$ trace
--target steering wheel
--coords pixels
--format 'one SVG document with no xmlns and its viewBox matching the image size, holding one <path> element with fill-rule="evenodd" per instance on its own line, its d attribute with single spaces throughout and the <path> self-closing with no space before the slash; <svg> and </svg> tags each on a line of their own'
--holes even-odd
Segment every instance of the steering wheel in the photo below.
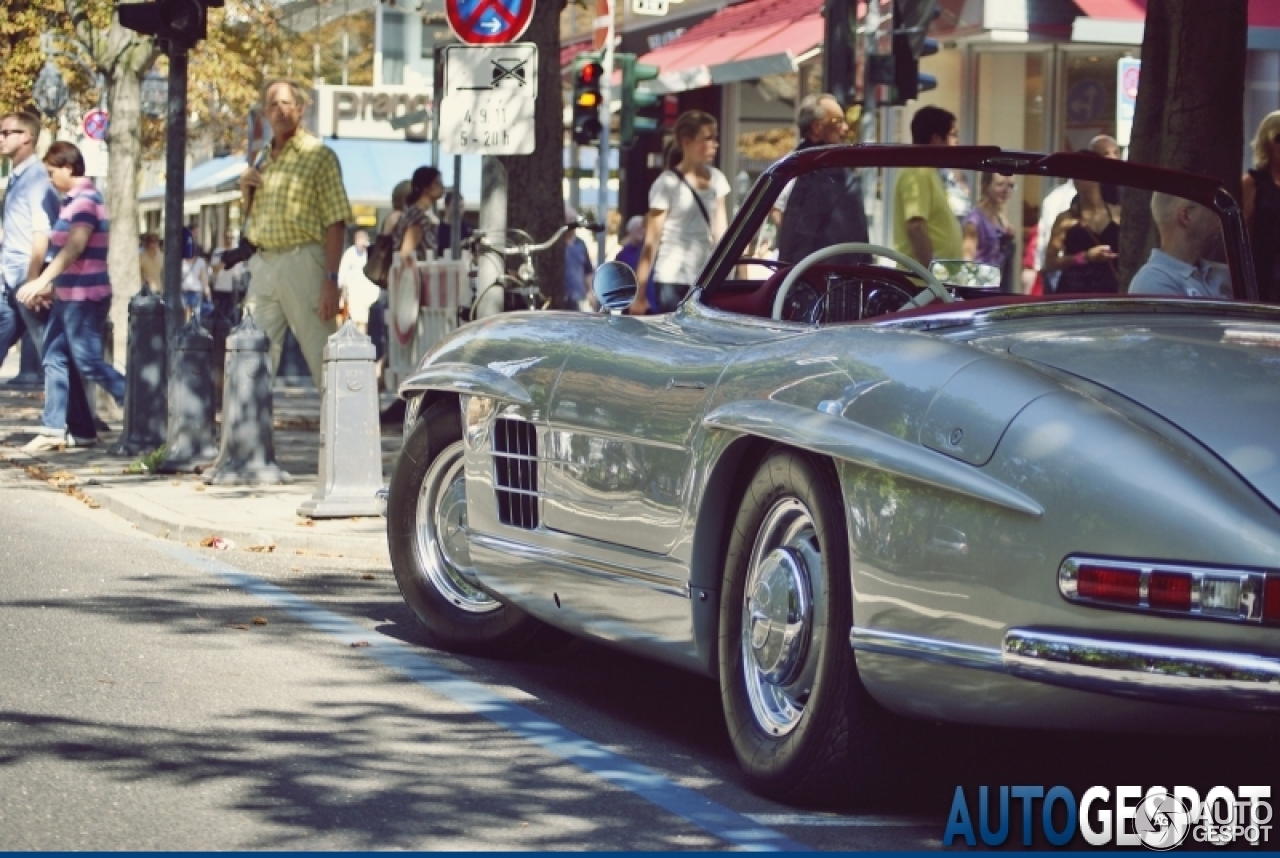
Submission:
<svg viewBox="0 0 1280 858">
<path fill-rule="evenodd" d="M 916 260 L 895 250 L 875 244 L 859 242 L 845 242 L 820 249 L 808 255 L 793 266 L 779 287 L 773 305 L 771 319 L 781 321 L 788 294 L 804 272 L 815 264 L 828 258 L 845 254 L 862 253 L 886 257 L 898 263 L 923 280 L 926 288 L 905 305 L 903 309 L 923 306 L 936 299 L 946 302 L 957 301 L 930 272 Z"/>
</svg>

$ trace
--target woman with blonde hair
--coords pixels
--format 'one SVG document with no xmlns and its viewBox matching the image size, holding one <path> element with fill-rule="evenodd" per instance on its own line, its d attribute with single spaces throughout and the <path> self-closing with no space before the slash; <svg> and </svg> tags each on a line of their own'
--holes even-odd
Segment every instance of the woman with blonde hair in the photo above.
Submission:
<svg viewBox="0 0 1280 858">
<path fill-rule="evenodd" d="M 675 123 L 674 138 L 667 151 L 666 168 L 650 188 L 646 232 L 636 271 L 638 284 L 646 284 L 652 273 L 657 300 L 656 312 L 671 312 L 683 300 L 714 247 L 727 228 L 726 198 L 731 190 L 727 178 L 713 164 L 718 148 L 717 122 L 712 115 L 692 109 L 680 115 Z M 643 286 L 628 310 L 631 314 L 642 315 L 652 311 Z"/>
<path fill-rule="evenodd" d="M 1243 212 L 1252 247 L 1259 294 L 1262 300 L 1270 302 L 1280 301 L 1280 253 L 1277 249 L 1280 244 L 1280 111 L 1273 111 L 1262 120 L 1255 135 L 1253 146 L 1255 166 L 1242 177 Z"/>
<path fill-rule="evenodd" d="M 1011 264 L 1014 248 L 1014 230 L 1006 215 L 1006 207 L 1016 185 L 1011 177 L 984 171 L 981 175 L 981 195 L 977 204 L 962 219 L 962 254 L 964 259 L 995 266 L 1001 271 L 1001 291 L 1016 292 Z"/>
</svg>

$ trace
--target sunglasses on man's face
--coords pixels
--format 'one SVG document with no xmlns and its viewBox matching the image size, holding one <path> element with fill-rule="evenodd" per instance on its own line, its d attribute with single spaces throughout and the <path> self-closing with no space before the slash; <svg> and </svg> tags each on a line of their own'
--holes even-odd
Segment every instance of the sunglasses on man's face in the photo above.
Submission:
<svg viewBox="0 0 1280 858">
<path fill-rule="evenodd" d="M 6 137 L 10 135 L 15 134 L 25 133 L 25 129 L 0 129 L 0 137 Z"/>
</svg>

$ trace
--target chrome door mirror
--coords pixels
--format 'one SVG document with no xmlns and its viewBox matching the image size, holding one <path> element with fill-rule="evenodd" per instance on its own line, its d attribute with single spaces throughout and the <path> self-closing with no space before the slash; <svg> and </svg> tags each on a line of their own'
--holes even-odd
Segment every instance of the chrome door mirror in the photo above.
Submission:
<svg viewBox="0 0 1280 858">
<path fill-rule="evenodd" d="M 938 280 L 947 285 L 983 289 L 997 290 L 1001 288 L 1001 271 L 998 266 L 967 260 L 937 259 L 930 264 L 930 270 Z"/>
<path fill-rule="evenodd" d="M 593 278 L 593 289 L 603 312 L 623 312 L 631 304 L 637 293 L 637 281 L 635 273 L 630 266 L 618 261 L 607 261 L 595 270 Z"/>
</svg>

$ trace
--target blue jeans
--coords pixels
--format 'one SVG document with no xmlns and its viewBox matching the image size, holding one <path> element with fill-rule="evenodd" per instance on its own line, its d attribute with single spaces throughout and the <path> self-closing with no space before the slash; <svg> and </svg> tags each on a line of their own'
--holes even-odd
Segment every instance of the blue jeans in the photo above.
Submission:
<svg viewBox="0 0 1280 858">
<path fill-rule="evenodd" d="M 41 425 L 51 429 L 66 429 L 78 437 L 81 433 L 70 427 L 68 407 L 72 386 L 81 382 L 95 382 L 108 392 L 119 405 L 123 406 L 125 390 L 125 377 L 103 359 L 102 326 L 110 308 L 111 298 L 92 301 L 55 301 L 45 333 L 43 364 L 45 375 L 45 403 Z M 93 437 L 96 433 L 90 432 L 87 437 Z"/>
<path fill-rule="evenodd" d="M 0 297 L 0 361 L 7 354 L 10 347 L 21 338 L 24 332 L 29 333 L 38 352 L 43 355 L 45 338 L 50 314 L 48 310 L 34 311 L 16 301 L 16 293 L 19 286 L 13 286 Z M 87 438 L 96 437 L 95 421 L 81 379 L 73 374 L 66 388 L 64 399 L 64 421 L 69 432 L 77 437 Z"/>
</svg>

